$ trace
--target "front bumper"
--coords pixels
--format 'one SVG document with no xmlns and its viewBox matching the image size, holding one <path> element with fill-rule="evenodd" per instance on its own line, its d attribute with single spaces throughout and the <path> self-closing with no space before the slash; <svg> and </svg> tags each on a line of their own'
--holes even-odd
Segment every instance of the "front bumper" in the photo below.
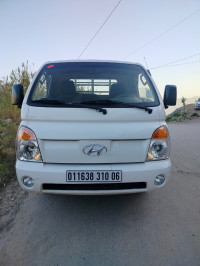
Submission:
<svg viewBox="0 0 200 266">
<path fill-rule="evenodd" d="M 164 186 L 169 178 L 171 169 L 171 160 L 165 160 L 141 163 L 127 164 L 80 165 L 56 164 L 48 164 L 29 162 L 25 162 L 17 160 L 16 165 L 16 170 L 18 181 L 21 187 L 26 190 L 41 193 L 69 194 L 74 195 L 93 195 L 116 194 L 121 194 L 141 192 L 153 190 Z M 122 170 L 122 182 L 118 183 L 97 183 L 82 183 L 80 182 L 72 184 L 66 181 L 66 170 L 78 170 L 82 171 L 93 170 Z M 34 180 L 34 186 L 31 188 L 27 188 L 23 183 L 23 179 L 26 175 L 30 177 Z M 159 175 L 163 175 L 165 178 L 165 182 L 159 186 L 154 184 L 155 178 Z"/>
</svg>

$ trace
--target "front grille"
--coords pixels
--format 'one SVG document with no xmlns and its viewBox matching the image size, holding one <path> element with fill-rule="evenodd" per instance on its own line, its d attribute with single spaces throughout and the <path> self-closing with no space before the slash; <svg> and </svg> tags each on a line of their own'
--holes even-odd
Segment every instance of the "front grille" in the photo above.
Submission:
<svg viewBox="0 0 200 266">
<path fill-rule="evenodd" d="M 134 183 L 120 183 L 96 184 L 43 184 L 43 190 L 80 190 L 84 191 L 93 190 L 115 190 L 134 189 L 145 189 L 146 187 L 146 182 L 136 182 Z"/>
</svg>

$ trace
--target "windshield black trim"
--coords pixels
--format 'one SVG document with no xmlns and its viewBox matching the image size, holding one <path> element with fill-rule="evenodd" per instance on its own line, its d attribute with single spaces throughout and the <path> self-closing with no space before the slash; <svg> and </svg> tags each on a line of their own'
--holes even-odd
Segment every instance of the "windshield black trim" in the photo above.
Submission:
<svg viewBox="0 0 200 266">
<path fill-rule="evenodd" d="M 124 109 L 125 108 L 137 107 L 140 108 L 140 107 L 144 108 L 148 108 L 157 107 L 160 105 L 138 105 L 134 104 L 134 106 L 129 105 L 129 106 L 125 104 L 113 105 L 110 106 L 105 104 L 104 106 L 99 105 L 97 104 L 98 105 L 94 105 L 92 106 L 99 108 L 97 107 L 104 108 L 112 108 L 114 109 L 119 108 L 117 109 L 122 108 Z M 34 101 L 36 102 L 32 102 L 28 105 L 30 106 L 39 107 L 50 107 L 61 108 L 59 107 L 66 108 L 76 108 L 71 106 L 73 105 L 67 106 L 67 104 L 63 104 L 65 103 L 59 105 L 55 105 L 50 103 L 46 104 L 47 103 L 41 103 Z M 77 107 L 78 108 L 86 108 L 84 107 L 88 105 L 83 106 L 85 105 Z"/>
</svg>

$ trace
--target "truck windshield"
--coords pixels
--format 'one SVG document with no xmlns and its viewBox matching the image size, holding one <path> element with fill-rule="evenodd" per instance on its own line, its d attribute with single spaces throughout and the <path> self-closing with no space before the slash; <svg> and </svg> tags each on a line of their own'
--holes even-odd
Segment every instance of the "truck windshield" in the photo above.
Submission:
<svg viewBox="0 0 200 266">
<path fill-rule="evenodd" d="M 116 108 L 117 107 L 128 108 L 130 103 L 141 107 L 151 107 L 159 105 L 158 97 L 152 84 L 148 76 L 142 67 L 138 65 L 121 63 L 87 62 L 70 62 L 66 63 L 60 63 L 48 64 L 44 66 L 38 75 L 32 87 L 28 100 L 28 104 L 39 106 L 55 106 L 61 108 L 75 106 L 68 103 L 80 103 L 84 108 L 84 103 L 96 106 Z M 60 105 L 56 104 L 59 101 L 63 103 Z"/>
</svg>

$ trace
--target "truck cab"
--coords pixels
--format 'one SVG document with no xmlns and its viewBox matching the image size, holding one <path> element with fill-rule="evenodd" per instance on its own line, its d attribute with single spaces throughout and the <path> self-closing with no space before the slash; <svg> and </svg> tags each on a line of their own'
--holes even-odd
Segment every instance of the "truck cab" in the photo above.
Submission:
<svg viewBox="0 0 200 266">
<path fill-rule="evenodd" d="M 52 193 L 86 195 L 109 194 L 119 194 L 149 191 L 164 186 L 170 177 L 171 166 L 170 155 L 170 138 L 165 119 L 165 108 L 176 103 L 176 87 L 167 84 L 163 100 L 150 74 L 142 65 L 135 63 L 108 61 L 57 61 L 45 63 L 36 74 L 28 88 L 24 98 L 23 93 L 23 86 L 19 84 L 13 86 L 12 103 L 21 107 L 21 123 L 18 130 L 16 144 L 17 159 L 16 164 L 16 172 L 19 183 L 23 189 L 40 193 Z"/>
</svg>

